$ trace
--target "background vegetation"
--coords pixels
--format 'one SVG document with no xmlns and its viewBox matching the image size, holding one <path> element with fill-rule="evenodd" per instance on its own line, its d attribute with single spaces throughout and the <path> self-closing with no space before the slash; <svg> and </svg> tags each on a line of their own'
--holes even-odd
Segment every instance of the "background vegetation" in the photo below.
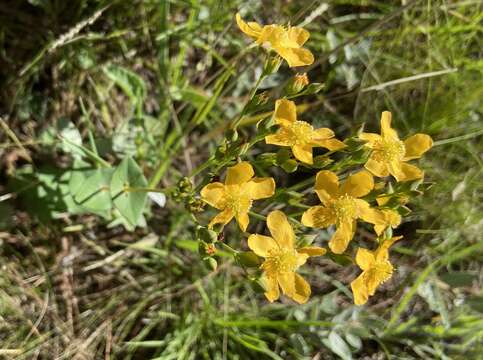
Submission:
<svg viewBox="0 0 483 360">
<path fill-rule="evenodd" d="M 478 359 L 483 352 L 482 241 L 483 221 L 482 140 L 482 3 L 470 0 L 412 0 L 400 1 L 366 0 L 302 1 L 132 0 L 4 0 L 0 2 L 0 357 L 20 359 L 325 359 Z M 140 164 L 152 187 L 168 190 L 216 151 L 227 125 L 239 112 L 264 63 L 259 51 L 247 49 L 247 40 L 234 23 L 235 12 L 260 23 L 299 23 L 312 33 L 308 45 L 319 62 L 308 72 L 311 81 L 326 83 L 323 92 L 304 99 L 307 106 L 302 118 L 334 129 L 339 136 L 352 134 L 363 124 L 375 131 L 381 110 L 392 110 L 400 135 L 422 131 L 434 137 L 435 145 L 420 164 L 432 186 L 412 207 L 413 212 L 396 232 L 405 236 L 391 257 L 398 271 L 364 307 L 354 307 L 348 284 L 357 273 L 356 267 L 341 267 L 324 258 L 316 259 L 305 275 L 312 283 L 313 297 L 301 307 L 287 301 L 270 304 L 244 278 L 240 268 L 223 256 L 216 271 L 208 270 L 198 256 L 190 212 L 168 194 L 165 208 L 154 202 L 140 227 L 123 224 L 102 212 L 86 213 L 69 202 L 69 172 L 78 147 L 59 141 L 59 135 L 77 144 L 88 144 L 113 165 L 128 153 Z M 287 68 L 261 85 L 270 95 L 294 73 Z M 243 239 L 232 223 L 224 236 L 227 242 L 237 244 Z M 279 172 L 276 181 L 296 185 L 302 178 Z M 240 136 L 249 136 L 253 131 L 248 118 Z"/>
</svg>

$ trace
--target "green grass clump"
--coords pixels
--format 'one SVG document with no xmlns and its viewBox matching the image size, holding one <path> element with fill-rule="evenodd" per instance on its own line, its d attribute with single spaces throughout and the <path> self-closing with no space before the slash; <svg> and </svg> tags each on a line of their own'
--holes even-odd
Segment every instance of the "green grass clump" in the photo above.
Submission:
<svg viewBox="0 0 483 360">
<path fill-rule="evenodd" d="M 481 33 L 482 5 L 477 1 L 386 1 L 274 1 L 86 1 L 11 1 L 0 5 L 0 164 L 0 357 L 20 359 L 294 359 L 329 358 L 356 359 L 478 359 L 483 351 L 482 293 L 481 288 L 483 193 L 481 154 L 483 150 Z M 375 130 L 381 110 L 391 110 L 400 135 L 422 131 L 431 135 L 436 143 L 421 164 L 431 185 L 398 230 L 406 238 L 393 255 L 397 271 L 364 308 L 354 306 L 347 284 L 356 276 L 356 268 L 339 266 L 322 258 L 303 274 L 312 282 L 312 300 L 300 307 L 288 302 L 269 304 L 229 257 L 223 257 L 215 272 L 207 268 L 199 258 L 192 215 L 169 195 L 166 208 L 153 205 L 138 228 L 102 212 L 87 211 L 68 199 L 70 160 L 80 151 L 91 150 L 90 159 L 100 168 L 126 156 L 134 158 L 147 178 L 146 187 L 170 189 L 215 153 L 229 121 L 235 119 L 264 64 L 259 51 L 247 48 L 246 40 L 233 23 L 237 11 L 260 22 L 301 24 L 312 33 L 308 45 L 320 62 L 309 71 L 310 81 L 326 83 L 323 92 L 309 97 L 311 108 L 303 118 L 349 136 L 364 123 L 366 129 Z M 260 87 L 275 93 L 293 73 L 286 68 Z M 225 242 L 239 245 L 240 233 L 227 231 Z M 304 180 L 286 175 L 282 180 L 291 186 Z M 252 135 L 248 126 L 240 127 L 240 137 Z"/>
</svg>

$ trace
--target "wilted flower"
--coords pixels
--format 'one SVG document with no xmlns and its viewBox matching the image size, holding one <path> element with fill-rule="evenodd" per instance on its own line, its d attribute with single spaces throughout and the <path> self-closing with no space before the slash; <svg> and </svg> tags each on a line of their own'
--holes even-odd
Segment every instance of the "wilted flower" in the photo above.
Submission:
<svg viewBox="0 0 483 360">
<path fill-rule="evenodd" d="M 275 134 L 266 136 L 264 141 L 268 144 L 291 147 L 293 153 L 296 158 L 304 163 L 313 164 L 313 158 L 312 147 L 324 147 L 330 150 L 338 150 L 345 147 L 345 144 L 335 138 L 333 131 L 328 128 L 323 128 L 315 129 L 307 122 L 297 120 L 296 107 L 295 102 L 285 99 L 276 100 L 274 115 L 274 120 L 276 124 L 280 125 L 280 129 Z"/>
<path fill-rule="evenodd" d="M 240 14 L 236 13 L 236 21 L 240 29 L 247 35 L 254 39 L 258 45 L 264 46 L 274 50 L 280 56 L 285 59 L 290 67 L 310 65 L 314 62 L 314 56 L 309 50 L 302 48 L 305 42 L 309 39 L 310 35 L 308 31 L 298 27 L 290 27 L 286 28 L 279 25 L 268 25 L 262 26 L 255 22 L 244 22 L 241 18 Z"/>
<path fill-rule="evenodd" d="M 245 232 L 249 222 L 248 212 L 252 205 L 253 200 L 268 198 L 274 194 L 275 188 L 275 182 L 273 178 L 254 178 L 254 171 L 252 166 L 247 162 L 241 162 L 236 165 L 228 168 L 225 183 L 216 182 L 206 185 L 201 191 L 201 196 L 203 200 L 212 206 L 222 211 L 211 220 L 209 224 L 210 228 L 219 223 L 225 225 L 235 216 L 241 230 Z"/>
<path fill-rule="evenodd" d="M 252 234 L 248 239 L 248 246 L 254 253 L 266 259 L 261 266 L 263 273 L 263 278 L 266 288 L 265 295 L 270 302 L 277 300 L 280 295 L 280 288 L 284 294 L 299 303 L 305 303 L 308 299 L 311 293 L 311 289 L 309 283 L 301 276 L 295 272 L 298 268 L 304 264 L 310 256 L 319 256 L 325 254 L 326 250 L 322 248 L 313 246 L 298 248 L 295 247 L 295 234 L 287 218 L 283 212 L 279 211 L 272 211 L 267 218 L 267 225 L 271 233 L 272 237 L 265 236 L 257 234 Z"/>
<path fill-rule="evenodd" d="M 366 146 L 373 150 L 365 166 L 365 168 L 378 177 L 386 177 L 390 174 L 394 176 L 397 181 L 407 181 L 422 178 L 424 174 L 419 168 L 406 162 L 410 160 L 419 158 L 432 147 L 433 142 L 431 137 L 425 134 L 416 134 L 407 138 L 404 142 L 400 140 L 396 131 L 391 128 L 391 113 L 387 111 L 383 111 L 381 118 L 381 135 L 372 133 L 360 133 L 359 138 L 368 142 Z"/>
</svg>

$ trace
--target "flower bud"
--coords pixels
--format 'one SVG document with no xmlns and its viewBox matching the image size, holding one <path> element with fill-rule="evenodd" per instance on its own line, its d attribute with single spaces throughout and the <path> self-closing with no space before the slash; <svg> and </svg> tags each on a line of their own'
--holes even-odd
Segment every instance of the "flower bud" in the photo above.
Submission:
<svg viewBox="0 0 483 360">
<path fill-rule="evenodd" d="M 288 93 L 291 94 L 296 94 L 300 92 L 309 84 L 309 80 L 307 74 L 305 73 L 302 74 L 298 73 L 293 77 L 288 85 Z"/>
<path fill-rule="evenodd" d="M 206 243 L 213 243 L 217 241 L 218 239 L 218 235 L 215 231 L 205 228 L 207 227 L 198 226 L 196 233 L 199 240 L 201 240 Z"/>
<path fill-rule="evenodd" d="M 245 267 L 259 267 L 261 263 L 260 259 L 255 253 L 250 251 L 245 251 L 247 252 L 240 252 L 236 254 L 236 261 L 241 265 Z"/>
<path fill-rule="evenodd" d="M 196 198 L 191 198 L 187 200 L 186 207 L 190 212 L 195 213 L 203 211 L 205 204 L 202 199 Z"/>
<path fill-rule="evenodd" d="M 296 171 L 298 167 L 298 164 L 296 160 L 292 159 L 289 159 L 280 164 L 281 168 L 287 172 L 287 173 L 291 173 Z"/>
<path fill-rule="evenodd" d="M 274 153 L 264 153 L 257 156 L 257 161 L 259 161 L 260 162 L 262 166 L 267 166 L 265 167 L 271 166 L 276 164 L 277 158 L 276 154 Z"/>
<path fill-rule="evenodd" d="M 218 266 L 216 259 L 215 259 L 211 257 L 206 257 L 208 258 L 204 258 L 203 261 L 206 267 L 212 271 L 215 271 L 217 268 L 217 264 Z"/>
<path fill-rule="evenodd" d="M 178 181 L 178 188 L 181 193 L 183 193 L 190 192 L 192 189 L 192 185 L 191 181 L 188 177 L 184 177 Z"/>
<path fill-rule="evenodd" d="M 277 56 L 271 56 L 266 60 L 263 71 L 263 75 L 270 75 L 276 73 L 279 69 L 281 65 L 282 61 L 282 59 L 280 56 L 276 55 Z"/>
<path fill-rule="evenodd" d="M 203 258 L 210 257 L 216 254 L 216 248 L 214 244 L 212 243 L 207 243 L 201 240 L 199 240 L 198 243 L 198 251 L 199 255 L 203 257 Z"/>
</svg>

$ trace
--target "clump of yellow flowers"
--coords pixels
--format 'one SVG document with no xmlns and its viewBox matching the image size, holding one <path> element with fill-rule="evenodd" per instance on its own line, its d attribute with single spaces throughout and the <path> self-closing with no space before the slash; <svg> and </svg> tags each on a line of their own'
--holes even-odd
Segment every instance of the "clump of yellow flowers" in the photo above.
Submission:
<svg viewBox="0 0 483 360">
<path fill-rule="evenodd" d="M 205 225 L 200 224 L 199 238 L 201 253 L 215 268 L 216 245 L 232 254 L 239 265 L 245 268 L 248 278 L 260 284 L 268 301 L 277 301 L 282 294 L 298 303 L 306 303 L 311 295 L 311 287 L 299 271 L 309 258 L 327 255 L 336 262 L 342 253 L 363 271 L 350 283 L 355 304 L 362 305 L 375 293 L 379 285 L 391 278 L 394 269 L 389 260 L 389 248 L 403 236 L 393 236 L 392 231 L 398 227 L 409 210 L 406 205 L 423 180 L 424 172 L 409 162 L 420 157 L 433 146 L 431 137 L 424 134 L 415 134 L 402 141 L 391 123 L 391 112 L 383 111 L 380 122 L 380 134 L 359 131 L 344 141 L 339 140 L 330 128 L 315 126 L 298 118 L 298 107 L 292 99 L 303 95 L 316 93 L 317 86 L 311 87 L 307 74 L 296 74 L 279 99 L 265 99 L 260 108 L 249 106 L 256 96 L 257 85 L 239 118 L 231 128 L 235 130 L 213 158 L 211 177 L 225 174 L 223 182 L 206 179 L 199 187 L 201 200 L 220 211 Z M 284 59 L 290 67 L 306 66 L 314 62 L 314 55 L 303 46 L 309 38 L 309 32 L 299 27 L 275 25 L 261 25 L 255 22 L 245 22 L 238 13 L 235 20 L 240 30 L 251 38 L 268 53 L 269 59 Z M 258 133 L 248 142 L 235 137 L 240 118 L 249 112 L 261 112 L 268 101 L 273 101 L 271 116 L 263 116 L 257 125 Z M 223 240 L 222 230 L 234 218 L 246 240 L 245 251 L 234 249 Z M 303 185 L 308 186 L 302 193 L 299 186 L 276 188 L 276 180 L 269 173 L 280 176 L 281 171 L 274 168 L 280 168 L 289 173 L 302 169 Z M 262 141 L 277 154 L 257 150 L 258 156 L 250 155 L 249 148 Z M 328 239 L 328 249 L 311 244 L 314 232 Z M 260 220 L 264 221 L 268 230 L 267 234 Z M 365 235 L 360 239 L 358 228 Z M 251 225 L 250 218 L 255 219 L 255 225 Z M 311 188 L 318 198 L 313 197 Z"/>
</svg>

